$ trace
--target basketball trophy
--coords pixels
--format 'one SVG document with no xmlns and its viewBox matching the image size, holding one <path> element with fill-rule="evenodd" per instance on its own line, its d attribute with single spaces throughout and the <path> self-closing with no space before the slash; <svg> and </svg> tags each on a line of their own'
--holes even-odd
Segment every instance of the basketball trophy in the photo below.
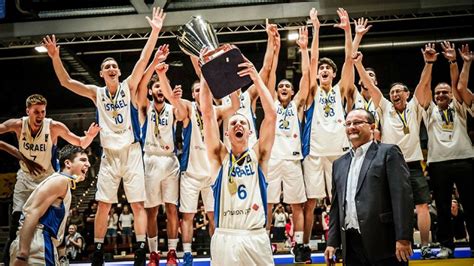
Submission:
<svg viewBox="0 0 474 266">
<path fill-rule="evenodd" d="M 177 39 L 180 48 L 186 53 L 200 58 L 200 62 L 202 74 L 206 80 L 215 99 L 220 99 L 229 94 L 237 90 L 246 86 L 252 82 L 248 76 L 241 77 L 236 73 L 240 70 L 238 64 L 245 62 L 244 58 L 240 51 L 236 46 L 230 45 L 219 45 L 215 31 L 211 24 L 199 16 L 193 16 L 192 19 L 178 29 L 179 33 Z M 200 56 L 200 51 L 204 48 L 209 49 L 204 55 Z"/>
</svg>

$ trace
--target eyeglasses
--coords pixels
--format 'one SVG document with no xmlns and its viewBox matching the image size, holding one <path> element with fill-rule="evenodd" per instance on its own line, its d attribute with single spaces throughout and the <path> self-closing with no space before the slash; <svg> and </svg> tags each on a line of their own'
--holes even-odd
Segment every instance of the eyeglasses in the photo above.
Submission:
<svg viewBox="0 0 474 266">
<path fill-rule="evenodd" d="M 366 123 L 369 124 L 369 122 L 365 121 L 346 121 L 344 125 L 347 128 L 352 126 L 356 127 Z"/>
</svg>

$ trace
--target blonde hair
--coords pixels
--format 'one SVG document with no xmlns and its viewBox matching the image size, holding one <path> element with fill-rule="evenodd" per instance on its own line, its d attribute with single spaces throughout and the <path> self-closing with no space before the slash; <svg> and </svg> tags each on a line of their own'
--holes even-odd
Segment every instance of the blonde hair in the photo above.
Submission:
<svg viewBox="0 0 474 266">
<path fill-rule="evenodd" d="M 32 94 L 34 95 L 30 95 L 26 100 L 26 107 L 28 108 L 34 105 L 47 105 L 47 101 L 45 97 L 39 94 Z"/>
</svg>

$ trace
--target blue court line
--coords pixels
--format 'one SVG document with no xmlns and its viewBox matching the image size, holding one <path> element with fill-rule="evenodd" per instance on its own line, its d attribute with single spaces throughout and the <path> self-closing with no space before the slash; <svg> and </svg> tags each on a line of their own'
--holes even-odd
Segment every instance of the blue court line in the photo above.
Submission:
<svg viewBox="0 0 474 266">
<path fill-rule="evenodd" d="M 274 261 L 276 265 L 283 264 L 293 264 L 293 256 L 290 254 L 286 254 L 282 255 L 274 255 Z M 469 247 L 459 247 L 455 249 L 454 254 L 455 258 L 470 258 L 471 252 Z M 193 265 L 198 266 L 210 266 L 210 258 L 194 258 Z M 313 263 L 324 263 L 324 253 L 313 253 L 312 256 Z M 109 266 L 122 265 L 120 266 L 127 265 L 133 265 L 133 262 L 129 261 L 123 261 L 119 262 L 108 262 L 104 264 Z M 420 260 L 421 256 L 420 249 L 415 249 L 413 254 L 410 260 Z M 91 263 L 72 263 L 69 265 L 85 266 L 89 266 Z M 166 259 L 160 260 L 160 265 L 166 265 Z M 431 249 L 436 253 L 441 249 L 438 248 Z"/>
</svg>

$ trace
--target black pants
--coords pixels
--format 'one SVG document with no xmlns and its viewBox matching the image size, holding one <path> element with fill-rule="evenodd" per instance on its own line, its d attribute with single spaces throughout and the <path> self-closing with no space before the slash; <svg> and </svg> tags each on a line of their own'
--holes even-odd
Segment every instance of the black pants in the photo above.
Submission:
<svg viewBox="0 0 474 266">
<path fill-rule="evenodd" d="M 346 257 L 344 265 L 349 266 L 397 266 L 408 265 L 408 262 L 399 262 L 396 257 L 394 252 L 393 257 L 380 260 L 376 262 L 370 262 L 367 253 L 363 244 L 362 239 L 360 234 L 357 230 L 353 229 L 349 229 L 345 231 L 346 237 Z M 374 241 L 378 241 L 375 238 Z"/>
<path fill-rule="evenodd" d="M 436 202 L 438 221 L 437 241 L 439 241 L 443 247 L 444 246 L 454 250 L 453 234 L 451 226 L 451 204 L 453 188 L 453 184 L 455 183 L 459 193 L 460 199 L 464 212 L 466 220 L 466 226 L 470 236 L 474 236 L 473 231 L 472 202 L 472 193 L 473 159 L 465 159 L 463 160 L 453 160 L 441 162 L 429 163 L 429 172 L 433 188 L 434 198 Z M 469 244 L 472 251 L 474 249 L 473 240 L 472 239 Z"/>
</svg>

